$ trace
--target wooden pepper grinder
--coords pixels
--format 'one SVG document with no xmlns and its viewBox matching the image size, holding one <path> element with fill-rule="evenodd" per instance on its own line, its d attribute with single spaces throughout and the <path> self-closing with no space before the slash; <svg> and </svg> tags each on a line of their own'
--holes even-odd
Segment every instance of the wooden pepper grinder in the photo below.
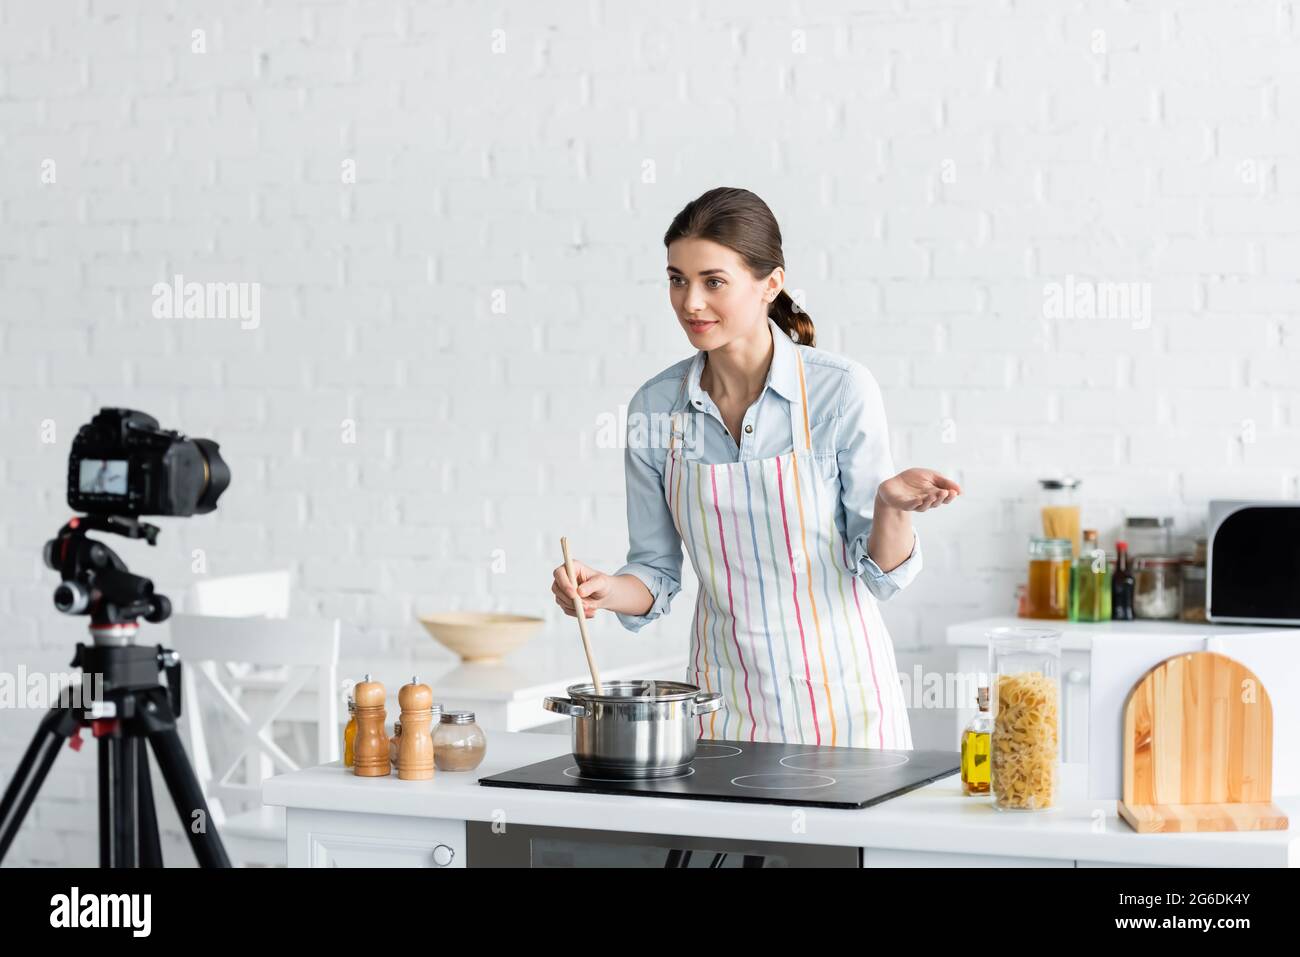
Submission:
<svg viewBox="0 0 1300 957">
<path fill-rule="evenodd" d="M 386 709 L 385 704 L 385 689 L 381 683 L 372 680 L 368 672 L 361 683 L 357 684 L 353 690 L 356 706 L 357 732 L 354 747 L 354 770 L 356 775 L 372 777 L 387 776 L 390 772 L 389 742 L 385 730 Z"/>
<path fill-rule="evenodd" d="M 402 730 L 399 745 L 398 774 L 400 780 L 428 780 L 434 776 L 434 749 L 431 729 L 432 719 L 432 691 L 428 685 L 418 683 L 418 679 L 413 676 L 411 682 L 400 689 L 399 694 Z"/>
</svg>

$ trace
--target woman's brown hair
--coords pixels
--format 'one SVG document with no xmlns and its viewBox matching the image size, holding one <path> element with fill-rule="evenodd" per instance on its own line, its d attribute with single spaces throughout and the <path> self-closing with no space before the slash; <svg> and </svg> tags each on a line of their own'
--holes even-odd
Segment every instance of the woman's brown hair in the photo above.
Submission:
<svg viewBox="0 0 1300 957">
<path fill-rule="evenodd" d="M 665 247 L 681 238 L 703 238 L 735 250 L 756 280 L 765 278 L 778 266 L 784 268 L 781 233 L 775 218 L 766 203 L 754 193 L 743 188 L 719 187 L 708 191 L 689 203 L 676 215 L 664 236 Z M 769 315 L 792 340 L 810 346 L 815 346 L 815 331 L 810 315 L 796 304 L 784 287 L 769 308 Z"/>
</svg>

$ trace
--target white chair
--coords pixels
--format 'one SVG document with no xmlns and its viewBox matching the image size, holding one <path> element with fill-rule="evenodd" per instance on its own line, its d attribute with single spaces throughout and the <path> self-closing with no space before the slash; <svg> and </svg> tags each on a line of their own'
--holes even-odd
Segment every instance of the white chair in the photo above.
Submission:
<svg viewBox="0 0 1300 957">
<path fill-rule="evenodd" d="M 291 589 L 291 573 L 287 570 L 273 571 L 197 580 L 190 586 L 186 608 L 190 614 L 232 617 L 265 617 L 282 619 L 288 617 Z"/>
<path fill-rule="evenodd" d="M 291 593 L 291 572 L 287 569 L 199 579 L 190 586 L 185 610 L 190 614 L 229 617 L 261 617 L 283 619 L 288 617 Z M 248 662 L 228 665 L 231 676 L 231 693 L 237 700 L 243 698 L 246 689 L 253 695 L 273 688 L 287 679 L 283 668 L 256 669 Z M 248 780 L 262 779 L 272 774 L 272 766 L 261 752 L 251 751 L 246 755 Z M 306 744 L 302 741 L 301 724 L 293 724 L 293 730 L 300 752 L 305 752 Z"/>
<path fill-rule="evenodd" d="M 315 695 L 316 761 L 324 764 L 340 757 L 338 671 L 341 624 L 338 620 L 284 620 L 184 615 L 171 616 L 169 646 L 179 653 L 182 663 L 182 734 L 216 827 L 234 863 L 285 864 L 286 839 L 283 809 L 261 805 L 261 782 L 270 772 L 299 770 L 299 764 L 274 741 L 272 725 L 296 696 L 309 689 Z M 269 700 L 251 712 L 237 691 L 248 686 L 247 667 L 284 669 Z M 233 753 L 223 757 L 220 771 L 215 770 L 207 726 L 214 712 L 233 730 Z M 242 767 L 242 781 L 234 780 Z"/>
</svg>

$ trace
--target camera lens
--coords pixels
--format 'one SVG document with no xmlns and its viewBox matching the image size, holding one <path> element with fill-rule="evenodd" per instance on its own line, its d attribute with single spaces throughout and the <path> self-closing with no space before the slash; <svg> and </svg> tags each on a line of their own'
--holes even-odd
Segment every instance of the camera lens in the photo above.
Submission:
<svg viewBox="0 0 1300 957">
<path fill-rule="evenodd" d="M 219 445 L 210 439 L 196 438 L 194 441 L 204 458 L 207 472 L 206 481 L 194 510 L 195 514 L 203 514 L 213 511 L 216 507 L 217 500 L 229 485 L 231 477 L 229 467 L 219 453 Z"/>
</svg>

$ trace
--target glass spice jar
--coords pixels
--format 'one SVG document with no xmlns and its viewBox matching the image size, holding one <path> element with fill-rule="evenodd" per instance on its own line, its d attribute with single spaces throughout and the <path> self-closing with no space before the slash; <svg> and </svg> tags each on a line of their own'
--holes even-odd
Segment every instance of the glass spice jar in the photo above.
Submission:
<svg viewBox="0 0 1300 957">
<path fill-rule="evenodd" d="M 1182 560 L 1176 556 L 1146 554 L 1134 556 L 1134 575 L 1135 581 L 1133 602 L 1135 619 L 1173 620 L 1179 617 L 1182 608 L 1181 585 L 1181 574 Z"/>
<path fill-rule="evenodd" d="M 434 734 L 434 755 L 436 769 L 447 771 L 465 771 L 474 769 L 483 761 L 486 751 L 486 736 L 475 720 L 475 712 L 464 710 L 453 710 L 443 712 L 437 729 Z"/>
</svg>

